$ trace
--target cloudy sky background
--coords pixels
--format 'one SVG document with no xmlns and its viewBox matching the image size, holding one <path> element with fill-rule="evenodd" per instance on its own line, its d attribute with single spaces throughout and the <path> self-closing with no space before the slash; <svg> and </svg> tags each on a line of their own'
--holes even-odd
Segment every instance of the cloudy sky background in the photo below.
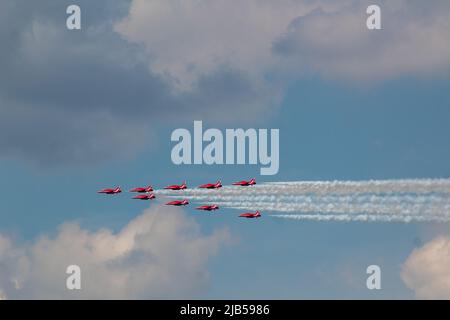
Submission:
<svg viewBox="0 0 450 320">
<path fill-rule="evenodd" d="M 221 178 L 225 183 L 254 176 L 260 181 L 415 178 L 449 178 L 450 96 L 450 4 L 446 1 L 377 1 L 382 9 L 382 31 L 369 31 L 365 26 L 367 1 L 290 0 L 204 1 L 192 0 L 114 1 L 20 1 L 0 0 L 0 191 L 0 297 L 23 298 L 450 298 L 450 284 L 442 280 L 450 277 L 449 229 L 447 225 L 338 223 L 277 221 L 262 218 L 258 221 L 239 221 L 234 210 L 223 210 L 213 216 L 197 214 L 191 208 L 173 209 L 129 200 L 126 195 L 113 198 L 98 197 L 95 191 L 101 187 L 119 184 L 126 188 L 150 183 L 158 187 L 186 179 L 191 186 Z M 194 119 L 203 120 L 206 127 L 232 128 L 241 127 L 280 128 L 280 174 L 258 178 L 259 166 L 174 166 L 170 160 L 170 132 L 179 127 L 191 128 Z M 65 267 L 71 263 L 82 266 L 84 289 L 80 292 L 65 291 Z M 380 264 L 383 274 L 381 291 L 368 291 L 365 286 L 367 265 Z M 66 7 L 76 3 L 82 8 L 82 31 L 66 30 Z"/>
</svg>

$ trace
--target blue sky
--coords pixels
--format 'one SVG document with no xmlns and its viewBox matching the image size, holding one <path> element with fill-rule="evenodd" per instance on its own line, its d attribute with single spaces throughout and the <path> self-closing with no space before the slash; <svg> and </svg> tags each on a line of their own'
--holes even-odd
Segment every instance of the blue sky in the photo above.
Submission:
<svg viewBox="0 0 450 320">
<path fill-rule="evenodd" d="M 298 50 L 281 57 L 290 68 L 262 56 L 254 57 L 259 62 L 250 66 L 245 52 L 237 52 L 229 66 L 221 67 L 227 60 L 208 46 L 200 45 L 201 52 L 218 54 L 219 68 L 201 60 L 193 73 L 182 65 L 196 62 L 194 49 L 186 48 L 187 61 L 173 62 L 158 50 L 152 51 L 152 42 L 161 43 L 168 54 L 177 50 L 177 30 L 168 30 L 166 43 L 156 34 L 143 39 L 141 20 L 130 13 L 125 3 L 115 8 L 101 7 L 99 15 L 91 19 L 90 3 L 79 1 L 86 14 L 86 27 L 75 35 L 57 26 L 66 17 L 57 15 L 60 8 L 42 1 L 45 14 L 33 7 L 35 42 L 44 39 L 40 47 L 26 37 L 28 26 L 11 26 L 2 36 L 4 41 L 12 41 L 6 34 L 25 34 L 19 50 L 25 67 L 12 63 L 8 69 L 13 81 L 1 78 L 0 107 L 7 120 L 1 121 L 0 200 L 0 235 L 11 242 L 12 249 L 0 250 L 0 263 L 18 265 L 11 252 L 22 252 L 31 266 L 44 272 L 47 265 L 39 263 L 36 244 L 46 234 L 57 243 L 60 224 L 74 220 L 94 234 L 104 227 L 117 232 L 147 209 L 158 205 L 130 200 L 128 194 L 112 197 L 99 196 L 95 191 L 103 187 L 120 185 L 124 188 L 150 184 L 159 187 L 187 180 L 189 187 L 220 179 L 226 184 L 245 178 L 256 177 L 258 182 L 296 180 L 351 180 L 449 177 L 450 98 L 449 61 L 445 48 L 436 47 L 432 64 L 418 53 L 415 62 L 401 64 L 402 57 L 375 61 L 374 80 L 356 67 L 351 76 L 339 70 L 348 63 L 337 50 L 326 63 L 329 74 L 322 67 L 324 61 L 308 51 L 326 50 L 294 28 L 271 39 L 255 39 L 256 49 L 266 41 L 274 43 L 305 37 Z M 186 289 L 162 291 L 162 297 L 203 298 L 339 298 L 414 298 L 421 293 L 407 287 L 401 276 L 402 266 L 414 250 L 437 237 L 448 235 L 448 226 L 412 223 L 312 222 L 288 221 L 264 217 L 256 221 L 238 219 L 239 210 L 223 209 L 212 215 L 197 213 L 191 206 L 167 214 L 182 216 L 192 222 L 186 228 L 200 239 L 226 229 L 227 237 L 214 253 L 197 259 L 204 262 L 192 274 L 201 273 L 201 284 L 187 282 Z M 259 166 L 245 165 L 187 165 L 175 166 L 170 159 L 172 130 L 182 127 L 192 129 L 194 119 L 203 120 L 204 127 L 233 128 L 280 128 L 280 170 L 276 176 L 259 176 Z M 337 19 L 348 14 L 358 14 L 361 4 L 343 0 L 343 9 L 322 1 L 323 13 L 309 14 L 311 8 L 299 1 L 298 17 L 307 17 L 299 24 L 308 30 L 311 17 Z M 0 277 L 0 293 L 13 298 L 32 297 L 45 282 L 35 283 L 29 270 L 22 290 L 9 288 L 12 275 L 6 272 Z M 382 267 L 382 290 L 367 290 L 365 267 L 376 263 Z M 450 12 L 444 3 L 437 1 L 423 18 L 428 21 Z M 153 292 L 142 289 L 137 295 L 130 289 L 116 297 L 159 297 Z M 273 25 L 280 21 L 282 31 L 292 19 L 279 9 L 273 18 Z M 72 297 L 60 287 L 40 290 L 44 296 Z M 226 31 L 214 30 L 217 34 L 199 36 L 202 42 L 214 42 L 217 36 L 228 40 Z M 380 47 L 392 50 L 390 36 L 377 35 Z M 354 51 L 344 46 L 358 61 L 366 42 L 356 43 Z M 387 27 L 398 12 L 386 4 Z M 423 41 L 405 40 L 403 44 L 413 50 Z M 5 1 L 4 5 L 14 12 L 23 4 Z M 412 1 L 409 13 L 414 18 L 420 4 Z M 131 53 L 140 62 L 127 69 Z M 121 271 L 138 273 L 131 262 Z M 163 74 L 179 79 L 173 87 Z M 436 29 L 427 30 L 439 37 L 442 32 L 438 23 Z M 127 14 L 130 25 L 116 25 Z M 10 55 L 0 55 L 2 65 L 7 63 Z M 170 255 L 170 261 L 182 264 L 186 262 Z M 47 14 L 50 18 L 41 27 L 37 26 Z M 393 38 L 406 36 L 402 31 L 394 32 Z M 58 286 L 58 281 L 48 280 L 48 286 Z M 31 41 L 34 49 L 28 52 L 27 41 Z M 259 23 L 256 17 L 247 30 Z M 188 27 L 197 30 L 186 17 Z M 228 12 L 228 5 L 217 1 Z M 291 62 L 296 53 L 299 62 Z M 58 67 L 51 69 L 52 59 Z M 89 68 L 95 73 L 90 80 Z"/>
</svg>

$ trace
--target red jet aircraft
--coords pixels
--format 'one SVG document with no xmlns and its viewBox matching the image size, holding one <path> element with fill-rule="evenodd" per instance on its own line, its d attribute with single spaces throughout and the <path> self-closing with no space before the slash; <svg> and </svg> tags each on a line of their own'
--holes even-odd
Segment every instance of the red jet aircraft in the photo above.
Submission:
<svg viewBox="0 0 450 320">
<path fill-rule="evenodd" d="M 148 200 L 155 199 L 156 198 L 154 194 L 152 193 L 148 193 L 150 194 L 137 195 L 134 197 L 132 198 L 135 199 L 144 200 Z"/>
<path fill-rule="evenodd" d="M 256 181 L 253 177 L 252 179 L 248 181 L 244 180 L 233 183 L 233 185 L 244 186 L 248 186 L 257 184 L 256 183 Z"/>
<path fill-rule="evenodd" d="M 144 193 L 148 193 L 153 191 L 155 190 L 151 187 L 153 186 L 149 186 L 145 187 L 137 187 L 129 191 L 131 192 Z"/>
<path fill-rule="evenodd" d="M 166 205 L 181 206 L 188 205 L 189 203 L 189 201 L 185 199 L 183 200 L 176 200 L 166 203 Z"/>
<path fill-rule="evenodd" d="M 180 185 L 170 185 L 163 188 L 165 189 L 176 190 L 180 190 L 187 189 L 186 181 L 185 181 Z"/>
<path fill-rule="evenodd" d="M 256 213 L 243 213 L 239 215 L 239 217 L 250 218 L 257 218 L 261 217 L 261 213 L 258 211 L 254 212 Z"/>
<path fill-rule="evenodd" d="M 121 188 L 119 187 L 114 188 L 116 189 L 110 188 L 108 188 L 97 191 L 97 193 L 110 194 L 117 194 L 122 192 Z"/>
<path fill-rule="evenodd" d="M 219 179 L 215 184 L 211 183 L 204 184 L 199 186 L 199 188 L 212 189 L 217 189 L 222 187 L 221 181 Z"/>
<path fill-rule="evenodd" d="M 195 208 L 198 210 L 212 211 L 220 209 L 219 208 L 219 206 L 214 204 L 215 205 L 206 205 Z"/>
</svg>

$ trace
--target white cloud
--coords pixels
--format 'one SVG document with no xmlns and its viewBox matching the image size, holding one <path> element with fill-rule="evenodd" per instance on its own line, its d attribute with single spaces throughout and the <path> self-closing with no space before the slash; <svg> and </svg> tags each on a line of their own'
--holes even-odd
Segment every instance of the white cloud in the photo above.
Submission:
<svg viewBox="0 0 450 320">
<path fill-rule="evenodd" d="M 296 1 L 286 0 L 278 1 L 258 0 L 238 1 L 220 0 L 210 1 L 188 0 L 184 1 L 168 0 L 155 0 L 151 1 L 133 0 L 128 17 L 116 26 L 116 30 L 130 41 L 144 44 L 148 53 L 150 69 L 154 72 L 160 74 L 171 80 L 180 89 L 189 89 L 201 77 L 215 72 L 221 68 L 229 68 L 243 71 L 256 78 L 261 76 L 273 62 L 271 56 L 271 41 L 283 32 L 293 18 L 306 13 L 311 6 L 304 1 Z"/>
<path fill-rule="evenodd" d="M 407 259 L 402 267 L 401 277 L 409 289 L 413 289 L 418 299 L 450 299 L 450 237 L 446 236 L 440 236 L 425 244 L 420 248 L 414 250 Z"/>
<path fill-rule="evenodd" d="M 207 262 L 217 251 L 221 245 L 228 242 L 229 236 L 227 230 L 219 230 L 209 235 L 202 235 L 195 221 L 179 210 L 157 206 L 149 209 L 129 222 L 118 234 L 108 229 L 102 229 L 92 232 L 82 228 L 76 223 L 65 223 L 59 229 L 55 237 L 41 236 L 33 244 L 15 245 L 11 239 L 0 235 L 0 264 L 2 268 L 0 275 L 0 295 L 6 298 L 56 298 L 60 299 L 79 298 L 117 299 L 124 298 L 191 298 L 208 284 Z M 72 291 L 66 290 L 66 267 L 73 264 L 79 265 L 81 269 L 82 289 Z"/>
<path fill-rule="evenodd" d="M 421 75 L 439 72 L 450 68 L 450 45 L 447 40 L 450 36 L 450 7 L 447 2 L 439 1 L 428 3 L 421 1 L 378 1 L 382 11 L 382 30 L 371 31 L 366 28 L 366 9 L 370 1 L 285 0 L 281 1 L 255 0 L 239 1 L 217 0 L 213 1 L 187 0 L 182 2 L 173 0 L 133 0 L 128 17 L 116 26 L 116 30 L 131 42 L 144 44 L 147 52 L 150 69 L 170 80 L 175 87 L 183 90 L 190 89 L 198 79 L 225 67 L 243 72 L 260 81 L 269 72 L 291 76 L 308 72 L 319 73 L 326 77 L 350 80 L 382 80 L 393 77 L 412 74 Z"/>
</svg>

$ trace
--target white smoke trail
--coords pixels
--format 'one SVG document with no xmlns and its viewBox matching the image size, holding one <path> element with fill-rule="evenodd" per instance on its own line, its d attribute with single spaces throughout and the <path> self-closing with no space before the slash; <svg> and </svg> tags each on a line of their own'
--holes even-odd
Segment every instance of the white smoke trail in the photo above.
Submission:
<svg viewBox="0 0 450 320">
<path fill-rule="evenodd" d="M 213 195 L 219 193 L 223 195 L 256 194 L 279 194 L 288 195 L 292 194 L 296 195 L 309 194 L 323 195 L 328 194 L 370 194 L 374 193 L 378 194 L 401 193 L 421 194 L 438 193 L 443 193 L 450 194 L 450 179 L 405 179 L 403 180 L 379 180 L 357 181 L 307 181 L 275 182 L 247 187 L 226 186 L 218 190 L 198 189 L 191 189 L 183 190 L 184 194 L 189 195 Z M 157 192 L 161 194 L 173 194 L 172 190 L 158 190 Z"/>
<path fill-rule="evenodd" d="M 415 194 L 428 193 L 450 193 L 450 179 L 405 179 L 403 180 L 380 180 L 358 181 L 320 181 L 316 182 L 312 181 L 290 182 L 279 182 L 269 183 L 266 185 L 274 185 L 278 187 L 278 190 L 288 191 L 288 192 L 292 191 L 297 194 L 302 193 L 314 193 L 318 194 L 341 193 L 350 193 L 354 194 L 361 193 L 411 193 Z"/>
<path fill-rule="evenodd" d="M 181 194 L 179 195 L 169 195 L 169 197 L 188 197 L 192 200 L 209 202 L 213 201 L 230 202 L 254 202 L 263 203 L 267 202 L 276 203 L 350 203 L 354 204 L 369 203 L 381 203 L 385 204 L 390 203 L 398 203 L 431 204 L 444 204 L 449 201 L 450 197 L 446 197 L 434 195 L 424 196 L 402 195 L 387 195 L 383 196 L 373 195 L 343 195 L 337 196 L 335 195 L 319 196 L 312 195 L 308 196 L 299 196 L 267 195 L 236 195 L 232 196 L 216 194 L 217 195 L 191 195 Z"/>
<path fill-rule="evenodd" d="M 185 197 L 195 202 L 210 204 L 217 204 L 223 207 L 245 210 L 259 210 L 265 212 L 280 212 L 285 213 L 273 216 L 284 218 L 323 221 L 397 221 L 408 222 L 412 221 L 421 222 L 427 221 L 444 222 L 450 222 L 450 179 L 411 179 L 409 180 L 331 181 L 322 181 L 278 182 L 246 187 L 227 186 L 217 190 L 191 189 L 181 191 L 159 190 L 155 192 L 170 197 Z"/>
<path fill-rule="evenodd" d="M 448 219 L 443 218 L 438 216 L 430 216 L 426 217 L 420 216 L 404 216 L 400 217 L 392 216 L 381 215 L 377 216 L 367 215 L 326 215 L 316 214 L 306 215 L 307 214 L 300 215 L 295 214 L 287 215 L 275 215 L 273 214 L 269 216 L 279 218 L 288 219 L 316 221 L 327 221 L 350 222 L 354 221 L 369 222 L 401 222 L 405 223 L 414 222 L 448 222 Z"/>
<path fill-rule="evenodd" d="M 419 205 L 415 204 L 411 205 L 397 204 L 374 204 L 370 203 L 358 205 L 348 204 L 337 204 L 333 203 L 323 204 L 305 204 L 289 203 L 285 204 L 281 203 L 275 203 L 231 202 L 215 202 L 219 206 L 244 210 L 254 210 L 274 212 L 313 213 L 347 214 L 359 214 L 361 213 L 375 215 L 390 215 L 394 216 L 421 215 L 425 216 L 430 215 L 439 215 L 445 218 L 450 218 L 450 204 L 442 205 Z"/>
</svg>

